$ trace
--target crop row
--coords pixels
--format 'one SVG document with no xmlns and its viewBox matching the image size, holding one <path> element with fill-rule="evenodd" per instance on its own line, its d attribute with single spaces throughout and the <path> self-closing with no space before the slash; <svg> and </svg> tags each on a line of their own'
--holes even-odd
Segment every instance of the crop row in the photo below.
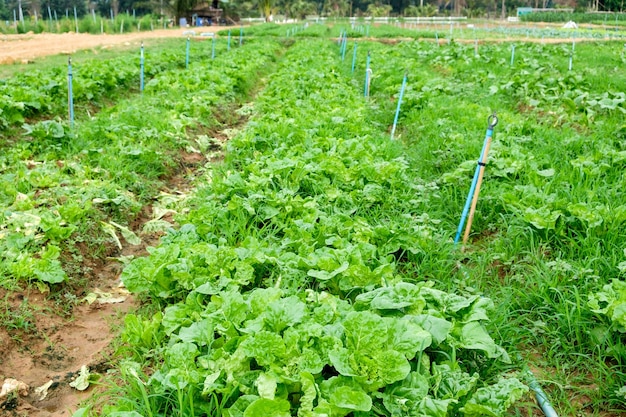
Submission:
<svg viewBox="0 0 626 417">
<path fill-rule="evenodd" d="M 26 121 L 43 117 L 64 116 L 68 111 L 68 67 L 54 66 L 20 73 L 0 81 L 0 129 L 21 125 Z M 104 103 L 116 97 L 120 97 L 129 91 L 138 92 L 140 80 L 140 52 L 138 48 L 132 52 L 127 52 L 113 58 L 82 60 L 73 63 L 72 69 L 73 81 L 73 98 L 78 112 L 84 106 L 89 107 L 96 103 Z M 148 80 L 165 71 L 185 69 L 185 40 L 181 39 L 163 46 L 145 47 L 144 78 Z M 192 42 L 189 59 L 191 63 L 205 61 L 211 56 L 211 42 Z M 226 53 L 226 40 L 217 41 L 215 55 Z"/>
<path fill-rule="evenodd" d="M 486 298 L 443 292 L 398 271 L 395 262 L 407 252 L 415 252 L 436 230 L 419 208 L 432 189 L 411 176 L 399 147 L 378 126 L 363 122 L 369 109 L 360 92 L 342 72 L 332 44 L 326 41 L 304 41 L 294 44 L 254 105 L 255 116 L 245 129 L 230 142 L 224 165 L 209 171 L 193 197 L 186 201 L 187 214 L 176 217 L 181 227 L 167 234 L 148 257 L 136 259 L 125 268 L 121 278 L 129 290 L 146 295 L 165 308 L 150 316 L 128 315 L 123 337 L 133 358 L 121 364 L 126 381 L 125 399 L 103 411 L 134 412 L 144 415 L 313 416 L 378 415 L 426 415 L 430 416 L 500 414 L 528 389 L 515 378 L 488 371 L 484 364 L 510 360 L 483 328 L 493 304 Z"/>
<path fill-rule="evenodd" d="M 68 273 L 76 275 L 74 268 L 82 268 L 84 254 L 101 257 L 105 241 L 118 240 L 120 234 L 131 244 L 139 239 L 128 227 L 144 203 L 158 196 L 163 180 L 175 172 L 180 160 L 180 151 L 189 146 L 193 149 L 211 146 L 211 138 L 200 135 L 195 142 L 188 133 L 219 127 L 217 110 L 227 111 L 230 105 L 245 96 L 254 87 L 254 79 L 273 59 L 279 48 L 276 44 L 266 43 L 237 49 L 212 61 L 192 63 L 187 71 L 175 70 L 161 72 L 148 82 L 143 96 L 124 100 L 72 129 L 54 120 L 42 121 L 29 126 L 23 140 L 5 148 L 0 160 L 0 202 L 1 206 L 0 239 L 0 274 L 4 286 L 15 286 L 15 279 L 34 281 L 44 285 L 66 281 Z"/>
<path fill-rule="evenodd" d="M 623 387 L 626 383 L 623 322 L 626 294 L 623 284 L 626 241 L 623 232 L 626 215 L 623 168 L 625 154 L 623 115 L 626 111 L 623 45 L 611 43 L 600 45 L 577 44 L 574 51 L 575 67 L 568 71 L 567 60 L 573 45 L 518 45 L 516 59 L 511 65 L 511 45 L 481 45 L 478 56 L 471 45 L 438 46 L 409 42 L 390 48 L 380 44 L 359 44 L 356 82 L 362 86 L 366 48 L 370 50 L 373 73 L 370 122 L 391 125 L 404 70 L 409 74 L 397 134 L 406 145 L 406 156 L 410 169 L 439 191 L 424 208 L 424 215 L 439 224 L 436 260 L 406 267 L 435 278 L 444 286 L 477 288 L 495 300 L 499 308 L 495 324 L 510 350 L 517 350 L 533 363 L 538 356 L 559 370 L 560 384 L 572 378 L 570 369 L 585 370 L 589 376 L 581 379 L 580 385 L 601 381 L 599 390 L 586 393 L 594 410 L 624 408 Z M 499 117 L 474 226 L 471 249 L 462 255 L 447 249 L 461 213 L 487 125 L 486 116 L 497 110 Z M 571 403 L 559 395 L 582 395 L 575 386 L 572 394 L 555 392 L 566 415 L 576 412 Z"/>
</svg>

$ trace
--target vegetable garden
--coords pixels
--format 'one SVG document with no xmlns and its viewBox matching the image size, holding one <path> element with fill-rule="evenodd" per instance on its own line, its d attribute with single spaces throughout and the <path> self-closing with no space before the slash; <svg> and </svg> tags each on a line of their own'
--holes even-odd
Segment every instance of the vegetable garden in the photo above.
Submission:
<svg viewBox="0 0 626 417">
<path fill-rule="evenodd" d="M 192 41 L 186 63 L 184 38 L 146 49 L 144 92 L 139 92 L 139 53 L 124 52 L 115 60 L 74 63 L 75 126 L 67 123 L 67 69 L 55 67 L 13 76 L 1 81 L 3 140 L 0 159 L 0 284 L 7 295 L 31 286 L 56 298 L 67 291 L 82 297 L 89 287 L 85 259 L 115 257 L 124 265 L 120 282 L 142 302 L 138 310 L 126 316 L 117 349 L 99 395 L 75 412 L 75 416 L 426 416 L 538 415 L 541 411 L 531 396 L 537 378 L 559 415 L 612 416 L 626 410 L 626 256 L 624 172 L 626 157 L 626 48 L 619 42 L 541 44 L 519 38 L 513 43 L 458 42 L 434 31 L 403 41 L 379 42 L 375 37 L 405 29 L 384 26 L 366 34 L 362 27 L 312 25 L 307 27 L 267 25 L 236 31 L 220 33 L 212 59 L 212 40 Z M 488 117 L 496 111 L 498 119 L 468 244 L 453 243 L 481 147 Z M 191 173 L 193 188 L 184 194 L 167 192 L 168 179 L 198 157 L 204 162 Z M 122 247 L 150 242 L 146 255 L 120 256 Z M 5 314 L 14 313 L 5 296 Z"/>
</svg>

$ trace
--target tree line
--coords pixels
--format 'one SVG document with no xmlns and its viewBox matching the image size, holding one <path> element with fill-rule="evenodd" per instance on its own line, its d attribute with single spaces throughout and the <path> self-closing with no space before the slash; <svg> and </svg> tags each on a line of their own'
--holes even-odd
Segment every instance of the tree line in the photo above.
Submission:
<svg viewBox="0 0 626 417">
<path fill-rule="evenodd" d="M 299 19 L 312 15 L 335 17 L 358 16 L 415 16 L 464 15 L 470 17 L 500 17 L 504 8 L 508 15 L 512 15 L 517 7 L 549 8 L 554 7 L 570 7 L 580 11 L 623 11 L 625 0 L 223 0 L 215 3 L 229 16 L 234 18 L 243 17 L 261 17 L 280 16 Z M 60 18 L 66 16 L 73 17 L 75 9 L 78 18 L 94 12 L 103 17 L 128 12 L 139 16 L 150 14 L 160 17 L 178 17 L 188 14 L 202 0 L 0 0 L 0 19 L 8 21 L 18 18 L 21 7 L 23 19 L 32 19 L 36 16 L 46 19 L 55 13 Z"/>
</svg>

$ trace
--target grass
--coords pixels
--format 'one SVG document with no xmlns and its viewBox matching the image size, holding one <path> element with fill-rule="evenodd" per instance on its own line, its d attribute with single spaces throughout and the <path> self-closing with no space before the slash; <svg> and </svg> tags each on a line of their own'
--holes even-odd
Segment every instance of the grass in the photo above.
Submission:
<svg viewBox="0 0 626 417">
<path fill-rule="evenodd" d="M 484 371 L 488 374 L 530 365 L 561 415 L 620 413 L 626 408 L 622 387 L 626 385 L 626 354 L 623 334 L 612 330 L 608 321 L 591 312 L 587 304 L 588 296 L 619 275 L 626 242 L 622 232 L 626 202 L 623 187 L 624 138 L 623 105 L 619 100 L 598 102 L 626 90 L 626 79 L 619 67 L 625 63 L 622 43 L 576 44 L 574 71 L 566 70 L 571 45 L 543 45 L 517 44 L 515 65 L 510 66 L 510 45 L 481 45 L 480 56 L 474 56 L 473 45 L 441 45 L 407 42 L 394 46 L 359 42 L 357 71 L 352 75 L 347 61 L 341 77 L 352 78 L 351 87 L 361 92 L 366 50 L 371 51 L 374 74 L 372 97 L 361 119 L 380 135 L 370 140 L 385 143 L 404 71 L 409 71 L 409 82 L 395 143 L 379 147 L 388 159 L 406 159 L 415 189 L 386 194 L 386 201 L 378 201 L 374 192 L 343 219 L 323 225 L 331 230 L 352 219 L 382 224 L 402 211 L 397 207 L 410 201 L 423 227 L 434 232 L 413 251 L 399 250 L 392 255 L 400 271 L 412 281 L 431 280 L 442 290 L 489 296 L 496 304 L 489 331 L 519 361 Z M 86 149 L 84 157 L 94 167 L 107 167 L 113 182 L 131 190 L 144 201 L 150 194 L 150 188 L 172 169 L 158 149 L 165 143 L 168 147 L 185 138 L 180 130 L 167 131 L 166 116 L 173 112 L 204 119 L 210 100 L 195 109 L 184 104 L 162 105 L 163 94 L 151 98 L 127 102 L 84 127 L 84 136 L 71 152 Z M 500 117 L 470 242 L 463 250 L 451 243 L 485 133 L 486 117 L 495 109 Z M 164 401 L 174 414 L 189 415 L 194 411 L 192 387 L 149 395 L 144 384 L 151 368 L 144 375 L 135 363 L 122 368 L 129 385 L 120 392 L 126 407 L 152 416 Z M 228 218 L 206 218 L 198 230 L 209 233 L 213 222 L 223 224 L 222 232 L 236 245 L 251 230 L 270 240 L 281 240 L 284 232 L 267 221 L 248 225 L 246 211 L 234 205 Z M 140 319 L 135 326 L 147 331 L 145 340 L 127 340 L 137 354 L 158 362 L 162 334 Z M 324 192 L 331 182 L 312 182 L 302 167 L 294 166 L 289 179 L 298 184 L 298 192 L 307 197 Z M 251 149 L 238 150 L 228 157 L 236 168 L 246 169 L 254 153 L 271 143 L 260 135 L 247 139 Z M 351 182 L 346 168 L 355 161 L 341 160 L 332 184 L 338 189 Z M 125 208 L 109 203 L 107 216 L 125 218 L 137 207 L 131 200 Z M 286 124 L 274 133 L 303 142 L 307 133 Z M 219 413 L 226 401 L 209 400 L 206 413 Z M 514 415 L 530 415 L 531 402 L 520 403 Z M 263 110 L 268 114 L 281 103 L 268 98 Z M 152 105 L 150 114 L 137 118 L 135 108 Z M 170 84 L 183 88 L 184 81 L 156 80 L 158 87 Z M 252 176 L 257 182 L 272 177 L 265 170 Z M 148 122 L 155 132 L 131 128 Z M 244 79 L 237 87 L 245 92 L 252 84 Z M 111 120 L 123 120 L 126 127 L 111 126 Z M 337 132 L 330 129 L 322 133 L 331 139 Z M 65 155 L 63 149 L 50 151 L 50 155 Z M 136 188 L 138 177 L 149 179 Z M 268 181 L 269 189 L 284 185 Z M 205 80 L 199 76 L 194 80 L 200 87 Z M 112 146 L 105 152 L 97 151 L 100 146 Z M 212 196 L 200 194 L 195 197 L 200 200 Z M 193 214 L 202 220 L 203 211 Z"/>
<path fill-rule="evenodd" d="M 551 375 L 547 389 L 562 414 L 571 415 L 581 412 L 581 407 L 596 413 L 626 405 L 615 394 L 625 382 L 622 353 L 606 355 L 609 345 L 619 345 L 620 333 L 606 334 L 605 341 L 593 336 L 605 324 L 587 308 L 587 297 L 618 274 L 616 265 L 623 260 L 624 238 L 621 229 L 622 219 L 613 220 L 612 210 L 621 210 L 626 201 L 619 189 L 622 177 L 621 169 L 607 156 L 623 150 L 622 141 L 615 141 L 611 132 L 620 131 L 620 112 L 593 112 L 593 123 L 583 115 L 565 108 L 563 102 L 539 99 L 531 113 L 518 112 L 520 103 L 530 99 L 538 87 L 545 93 L 551 76 L 564 81 L 563 94 L 573 87 L 600 96 L 609 91 L 622 91 L 626 79 L 612 71 L 621 60 L 622 44 L 576 45 L 576 61 L 581 67 L 572 74 L 566 70 L 566 46 L 521 45 L 515 52 L 520 59 L 512 68 L 507 61 L 510 51 L 506 46 L 485 46 L 480 58 L 473 58 L 467 47 L 453 46 L 439 53 L 456 58 L 437 62 L 424 45 L 406 44 L 407 54 L 371 45 L 372 54 L 386 54 L 374 64 L 380 79 L 374 95 L 376 105 L 389 116 L 391 106 L 385 104 L 393 89 L 386 89 L 387 75 L 397 74 L 393 81 L 397 89 L 402 77 L 391 56 L 399 55 L 414 80 L 403 111 L 400 134 L 419 177 L 441 185 L 438 198 L 430 202 L 427 211 L 430 217 L 440 219 L 450 238 L 462 206 L 475 162 L 462 171 L 458 167 L 462 161 L 478 158 L 484 132 L 484 117 L 497 109 L 502 123 L 495 129 L 494 144 L 470 244 L 462 255 L 451 252 L 443 257 L 462 260 L 462 269 L 450 272 L 450 261 L 443 274 L 437 274 L 442 289 L 471 287 L 493 299 L 498 307 L 492 327 L 510 351 L 522 353 L 523 361 L 540 370 L 541 378 Z M 531 224 L 527 207 L 551 207 L 546 214 L 559 212 L 555 226 L 539 227 Z M 489 86 L 514 79 L 515 89 L 505 94 L 489 92 Z M 429 270 L 441 267 L 436 263 L 412 267 L 419 276 L 433 275 Z M 533 86 L 533 68 L 539 69 L 543 87 Z M 488 60 L 496 64 L 481 68 L 477 62 Z M 609 77 L 597 77 L 603 71 L 616 74 Z M 440 84 L 441 90 L 425 89 Z M 518 81 L 514 78 L 521 72 L 525 74 Z M 576 397 L 588 398 L 582 404 Z M 545 177 L 535 175 L 545 171 Z"/>
</svg>

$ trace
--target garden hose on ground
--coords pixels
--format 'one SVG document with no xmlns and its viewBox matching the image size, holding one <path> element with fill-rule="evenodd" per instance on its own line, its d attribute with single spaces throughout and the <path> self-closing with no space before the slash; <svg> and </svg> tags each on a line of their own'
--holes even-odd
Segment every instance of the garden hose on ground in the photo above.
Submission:
<svg viewBox="0 0 626 417">
<path fill-rule="evenodd" d="M 535 396 L 538 404 L 544 413 L 546 417 L 559 417 L 549 400 L 546 393 L 542 389 L 538 382 L 531 371 L 527 369 L 527 376 L 529 380 L 529 387 L 535 392 Z"/>
<path fill-rule="evenodd" d="M 528 385 L 531 390 L 535 393 L 535 397 L 538 404 L 546 417 L 559 417 L 556 411 L 551 404 L 547 395 L 543 390 L 532 372 L 523 360 L 520 354 L 518 352 L 517 357 L 518 361 L 522 364 L 524 375 L 528 380 Z"/>
</svg>

